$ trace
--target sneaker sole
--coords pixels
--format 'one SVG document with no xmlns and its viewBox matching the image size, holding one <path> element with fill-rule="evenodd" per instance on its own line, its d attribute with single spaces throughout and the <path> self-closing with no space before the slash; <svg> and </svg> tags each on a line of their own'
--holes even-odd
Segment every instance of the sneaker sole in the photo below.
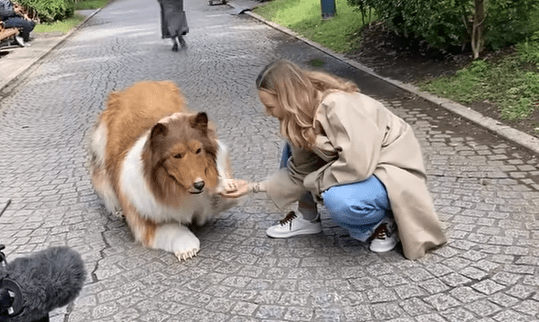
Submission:
<svg viewBox="0 0 539 322">
<path fill-rule="evenodd" d="M 386 247 L 372 247 L 372 242 L 369 246 L 369 249 L 373 252 L 381 253 L 384 252 L 388 252 L 394 249 L 400 241 L 400 238 L 396 238 L 396 239 L 395 243 L 391 245 L 387 245 Z"/>
<path fill-rule="evenodd" d="M 369 246 L 369 249 L 373 252 L 379 253 L 388 252 L 392 250 L 396 247 L 397 243 L 396 243 L 390 247 L 389 246 L 385 248 L 374 248 Z"/>
<path fill-rule="evenodd" d="M 279 239 L 288 238 L 300 235 L 304 235 L 317 234 L 323 231 L 322 230 L 321 227 L 318 231 L 309 230 L 291 231 L 291 232 L 284 234 L 273 234 L 270 232 L 266 231 L 267 236 L 273 238 Z"/>
</svg>

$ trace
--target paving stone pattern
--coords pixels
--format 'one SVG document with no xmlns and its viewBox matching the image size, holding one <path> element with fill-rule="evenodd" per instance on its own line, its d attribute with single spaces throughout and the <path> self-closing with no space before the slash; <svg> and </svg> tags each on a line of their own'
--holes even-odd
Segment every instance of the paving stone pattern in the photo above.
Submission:
<svg viewBox="0 0 539 322">
<path fill-rule="evenodd" d="M 36 65 L 0 93 L 0 205 L 13 200 L 0 219 L 0 242 L 7 245 L 8 260 L 55 245 L 70 245 L 83 255 L 89 275 L 83 291 L 74 303 L 51 313 L 51 321 L 183 321 L 420 321 L 508 321 L 539 321 L 539 167 L 537 156 L 437 107 L 356 70 L 343 63 L 246 15 L 230 15 L 231 8 L 225 5 L 210 6 L 205 1 L 185 1 L 191 31 L 186 37 L 188 48 L 174 54 L 169 41 L 160 39 L 158 2 L 148 0 L 115 0 L 93 17 L 83 27 Z M 201 239 L 202 249 L 197 258 L 180 264 L 171 253 L 146 249 L 134 242 L 122 218 L 107 214 L 92 188 L 86 168 L 87 156 L 85 146 L 89 130 L 110 91 L 123 88 L 141 80 L 173 80 L 182 87 L 193 110 L 206 111 L 218 127 L 218 134 L 229 145 L 236 176 L 251 180 L 261 180 L 276 169 L 282 143 L 276 121 L 264 115 L 253 82 L 262 67 L 276 58 L 288 58 L 304 66 L 314 59 L 324 62 L 324 68 L 358 82 L 365 93 L 375 97 L 412 125 L 422 145 L 433 199 L 451 243 L 414 262 L 404 258 L 400 249 L 384 254 L 374 254 L 334 224 L 322 208 L 323 233 L 285 240 L 267 239 L 264 230 L 283 216 L 264 196 L 258 195 L 194 231 Z"/>
</svg>

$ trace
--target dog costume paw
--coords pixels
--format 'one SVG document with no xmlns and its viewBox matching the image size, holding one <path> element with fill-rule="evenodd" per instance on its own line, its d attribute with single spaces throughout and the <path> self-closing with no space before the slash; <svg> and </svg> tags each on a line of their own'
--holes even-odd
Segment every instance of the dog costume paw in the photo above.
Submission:
<svg viewBox="0 0 539 322">
<path fill-rule="evenodd" d="M 181 261 L 187 260 L 196 256 L 200 248 L 200 241 L 187 227 L 180 224 L 168 223 L 160 226 L 156 232 L 154 242 L 152 246 L 153 248 L 162 249 L 174 253 L 180 262 Z"/>
<path fill-rule="evenodd" d="M 196 256 L 200 248 L 200 242 L 198 238 L 189 230 L 184 226 L 180 226 L 183 233 L 175 235 L 173 251 L 179 261 L 184 261 L 192 258 Z"/>
<path fill-rule="evenodd" d="M 197 248 L 186 251 L 183 251 L 175 252 L 175 254 L 179 261 L 185 261 L 194 257 L 196 257 L 199 250 L 198 248 Z"/>
</svg>

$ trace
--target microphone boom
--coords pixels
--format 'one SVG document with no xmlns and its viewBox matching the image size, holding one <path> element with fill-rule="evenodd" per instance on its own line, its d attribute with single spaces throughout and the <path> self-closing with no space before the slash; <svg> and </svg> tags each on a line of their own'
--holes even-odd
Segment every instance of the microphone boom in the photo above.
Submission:
<svg viewBox="0 0 539 322">
<path fill-rule="evenodd" d="M 35 321 L 48 317 L 48 313 L 56 308 L 64 306 L 70 303 L 79 295 L 86 277 L 86 273 L 83 262 L 79 253 L 68 247 L 52 247 L 25 257 L 18 258 L 0 268 L 0 290 L 4 285 L 12 299 L 12 311 L 16 311 L 18 303 L 22 302 L 22 312 L 8 312 L 6 321 L 2 318 L 7 315 L 0 310 L 0 321 L 19 322 Z M 16 295 L 15 285 L 20 286 L 20 294 Z"/>
</svg>

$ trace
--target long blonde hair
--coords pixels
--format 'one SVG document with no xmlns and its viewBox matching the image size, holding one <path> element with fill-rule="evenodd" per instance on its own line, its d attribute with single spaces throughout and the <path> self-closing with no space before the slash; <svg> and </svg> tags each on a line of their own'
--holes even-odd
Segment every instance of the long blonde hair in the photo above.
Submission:
<svg viewBox="0 0 539 322">
<path fill-rule="evenodd" d="M 259 75 L 256 80 L 256 86 L 258 90 L 264 91 L 275 96 L 285 112 L 285 116 L 280 123 L 280 128 L 281 134 L 291 142 L 294 146 L 304 148 L 310 148 L 314 143 L 316 135 L 313 123 L 316 110 L 322 99 L 329 91 L 336 90 L 347 92 L 355 92 L 359 91 L 357 86 L 352 82 L 327 73 L 304 69 L 287 60 L 278 60 L 266 66 Z"/>
</svg>

